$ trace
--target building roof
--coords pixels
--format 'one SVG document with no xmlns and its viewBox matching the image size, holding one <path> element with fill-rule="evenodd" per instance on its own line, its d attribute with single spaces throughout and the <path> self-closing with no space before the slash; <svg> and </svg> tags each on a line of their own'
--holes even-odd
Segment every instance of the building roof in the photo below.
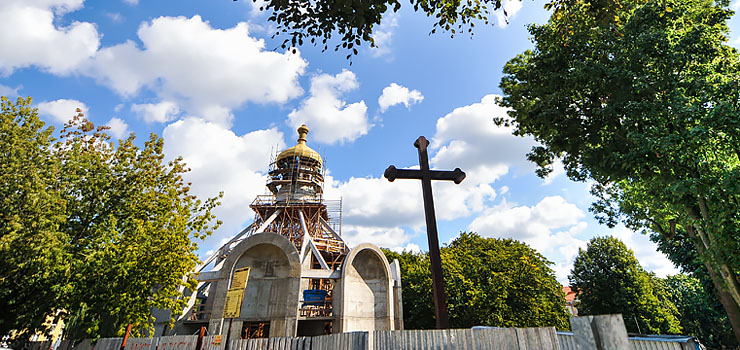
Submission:
<svg viewBox="0 0 740 350">
<path fill-rule="evenodd" d="M 317 152 L 306 145 L 307 138 L 306 137 L 309 131 L 309 130 L 304 123 L 302 126 L 297 129 L 299 136 L 298 140 L 296 145 L 281 152 L 277 157 L 277 161 L 280 161 L 281 159 L 298 157 L 301 158 L 308 158 L 317 161 L 320 166 L 322 163 L 322 159 L 318 152 Z"/>
<path fill-rule="evenodd" d="M 572 303 L 575 299 L 577 295 L 577 293 L 569 286 L 563 286 L 563 291 L 565 294 L 565 298 L 567 303 Z"/>
</svg>

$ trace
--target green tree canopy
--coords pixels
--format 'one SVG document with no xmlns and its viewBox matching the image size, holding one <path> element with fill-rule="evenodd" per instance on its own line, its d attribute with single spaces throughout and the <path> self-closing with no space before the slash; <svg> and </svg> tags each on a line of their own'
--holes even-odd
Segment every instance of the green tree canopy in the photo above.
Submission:
<svg viewBox="0 0 740 350">
<path fill-rule="evenodd" d="M 321 42 L 325 51 L 328 47 L 328 43 L 333 35 L 339 35 L 339 42 L 334 49 L 344 48 L 350 52 L 347 58 L 358 53 L 358 47 L 364 42 L 374 46 L 373 30 L 381 23 L 382 17 L 390 11 L 397 12 L 403 5 L 397 0 L 375 0 L 367 1 L 303 0 L 295 1 L 272 0 L 264 2 L 260 9 L 271 13 L 268 19 L 277 25 L 276 35 L 285 34 L 289 37 L 283 41 L 282 47 L 303 45 L 304 41 L 314 44 Z M 450 32 L 453 36 L 457 33 L 467 30 L 471 34 L 477 20 L 489 25 L 489 17 L 493 11 L 500 10 L 507 16 L 500 0 L 455 1 L 451 0 L 411 0 L 409 5 L 413 6 L 414 10 L 435 18 L 433 33 L 438 29 Z"/>
<path fill-rule="evenodd" d="M 504 92 L 503 105 L 511 108 L 508 119 L 496 119 L 497 123 L 514 125 L 516 135 L 531 135 L 542 144 L 533 149 L 528 158 L 538 164 L 540 176 L 548 173 L 555 158 L 561 158 L 570 179 L 594 181 L 593 192 L 598 198 L 592 208 L 603 222 L 613 226 L 622 220 L 630 229 L 650 231 L 671 240 L 676 232 L 685 232 L 697 256 L 707 269 L 736 334 L 740 340 L 740 229 L 740 122 L 738 118 L 740 90 L 737 50 L 727 45 L 727 20 L 732 14 L 726 1 L 694 0 L 612 0 L 600 1 L 555 0 L 548 5 L 553 13 L 547 24 L 529 26 L 536 47 L 510 60 L 505 67 L 501 87 Z"/>
<path fill-rule="evenodd" d="M 710 291 L 706 291 L 700 279 L 686 274 L 679 274 L 673 276 L 669 276 L 665 279 L 665 283 L 680 314 L 680 323 L 684 334 L 691 335 L 698 337 L 704 345 L 713 348 L 736 348 L 737 344 L 726 314 L 717 300 Z M 707 287 L 711 289 L 711 282 Z"/>
<path fill-rule="evenodd" d="M 181 310 L 185 301 L 179 298 L 182 289 L 195 285 L 191 273 L 198 261 L 194 239 L 202 239 L 217 226 L 211 211 L 218 203 L 216 197 L 202 202 L 189 192 L 189 185 L 181 176 L 188 170 L 180 158 L 170 162 L 164 160 L 162 139 L 153 134 L 140 150 L 133 135 L 115 145 L 105 133 L 106 127 L 96 127 L 80 113 L 62 129 L 60 141 L 52 142 L 52 128 L 44 129 L 28 99 L 19 99 L 15 106 L 4 97 L 0 138 L 1 157 L 13 157 L 13 162 L 0 165 L 0 183 L 12 185 L 1 187 L 10 193 L 0 210 L 0 253 L 11 263 L 3 265 L 2 293 L 8 293 L 13 312 L 0 314 L 1 333 L 6 334 L 8 329 L 33 330 L 41 325 L 44 316 L 55 310 L 64 310 L 63 318 L 68 322 L 65 332 L 69 339 L 120 335 L 127 324 L 134 324 L 134 334 L 152 329 L 151 308 Z M 7 279 L 6 276 L 28 280 L 29 284 Z M 39 301 L 39 296 L 49 297 Z"/>
<path fill-rule="evenodd" d="M 50 151 L 53 140 L 53 129 L 44 127 L 44 123 L 39 120 L 34 109 L 30 109 L 30 99 L 19 99 L 16 105 L 3 97 L 0 115 L 0 262 L 0 320 L 0 335 L 6 335 L 12 330 L 19 330 L 18 336 L 22 337 L 39 329 L 47 316 L 55 311 L 67 269 L 64 248 L 66 238 L 61 229 L 65 221 L 64 212 L 65 208 L 56 179 L 59 172 L 59 165 Z"/>
<path fill-rule="evenodd" d="M 468 328 L 478 325 L 506 327 L 529 327 L 552 326 L 561 329 L 568 329 L 568 316 L 565 306 L 565 298 L 561 287 L 549 266 L 550 262 L 526 244 L 510 239 L 484 238 L 475 233 L 463 233 L 449 244 L 441 249 L 441 254 L 451 327 Z M 388 260 L 400 260 L 403 291 L 404 323 L 406 329 L 434 329 L 434 317 L 428 254 L 407 252 L 397 253 L 386 250 Z"/>
<path fill-rule="evenodd" d="M 623 315 L 625 324 L 629 332 L 648 334 L 676 334 L 681 331 L 676 307 L 670 300 L 664 285 L 659 284 L 642 268 L 632 252 L 618 239 L 611 237 L 595 237 L 589 241 L 586 250 L 580 249 L 569 277 L 571 285 L 577 292 L 580 303 L 577 307 L 581 315 L 613 314 L 618 313 Z"/>
</svg>

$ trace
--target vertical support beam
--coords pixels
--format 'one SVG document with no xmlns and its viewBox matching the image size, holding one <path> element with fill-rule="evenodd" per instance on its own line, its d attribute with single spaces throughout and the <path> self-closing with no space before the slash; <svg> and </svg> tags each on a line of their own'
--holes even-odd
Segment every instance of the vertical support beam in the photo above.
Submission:
<svg viewBox="0 0 740 350">
<path fill-rule="evenodd" d="M 203 340 L 205 333 L 206 329 L 205 327 L 201 327 L 200 329 L 198 338 L 195 350 L 201 350 L 201 349 L 203 345 Z"/>
<path fill-rule="evenodd" d="M 324 259 L 321 255 L 320 252 L 313 241 L 308 231 L 304 215 L 302 210 L 298 210 L 301 225 L 303 232 L 303 244 L 301 250 L 303 252 L 305 252 L 304 247 L 308 246 L 311 250 L 319 263 L 323 269 L 328 270 L 330 269 L 328 265 Z"/>
<path fill-rule="evenodd" d="M 126 332 L 123 339 L 120 349 L 120 350 L 124 350 L 132 328 L 132 324 L 128 324 L 127 329 L 126 327 Z"/>
<path fill-rule="evenodd" d="M 299 212 L 299 216 L 301 227 L 303 234 L 301 248 L 300 257 L 302 257 L 303 258 L 305 253 L 308 246 L 308 242 L 310 238 L 304 216 L 303 212 L 300 208 L 298 211 Z"/>
<path fill-rule="evenodd" d="M 280 208 L 275 211 L 267 220 L 263 222 L 260 226 L 255 232 L 255 234 L 260 233 L 261 233 L 273 222 L 282 211 L 284 209 Z"/>
</svg>

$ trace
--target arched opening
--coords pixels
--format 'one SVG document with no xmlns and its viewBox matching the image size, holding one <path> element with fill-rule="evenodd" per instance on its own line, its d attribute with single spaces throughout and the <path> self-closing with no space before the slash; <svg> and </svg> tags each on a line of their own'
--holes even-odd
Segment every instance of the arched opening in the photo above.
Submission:
<svg viewBox="0 0 740 350">
<path fill-rule="evenodd" d="M 388 264 L 381 252 L 376 248 L 358 248 L 360 250 L 345 263 L 343 297 L 343 331 L 361 331 L 388 330 L 392 329 L 391 321 L 392 317 L 391 306 L 392 298 L 391 289 L 392 283 Z"/>
</svg>

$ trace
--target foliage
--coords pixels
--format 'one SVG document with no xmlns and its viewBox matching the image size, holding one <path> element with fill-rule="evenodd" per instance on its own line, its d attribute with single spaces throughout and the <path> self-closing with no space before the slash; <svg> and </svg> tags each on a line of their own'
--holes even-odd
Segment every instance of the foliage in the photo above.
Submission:
<svg viewBox="0 0 740 350">
<path fill-rule="evenodd" d="M 63 318 L 69 322 L 65 331 L 67 339 L 92 338 L 121 335 L 127 324 L 134 324 L 133 335 L 149 331 L 152 325 L 151 308 L 172 309 L 175 314 L 182 309 L 184 300 L 177 298 L 183 288 L 192 287 L 194 283 L 191 273 L 198 260 L 195 251 L 198 245 L 191 239 L 202 239 L 220 223 L 211 224 L 214 218 L 210 211 L 218 204 L 216 197 L 202 202 L 192 195 L 181 175 L 188 170 L 180 159 L 165 163 L 162 139 L 153 134 L 140 150 L 134 143 L 134 134 L 114 145 L 105 133 L 106 127 L 96 127 L 80 113 L 63 128 L 60 141 L 51 144 L 51 128 L 41 131 L 42 124 L 28 103 L 20 99 L 16 107 L 25 111 L 23 117 L 29 121 L 13 119 L 12 104 L 4 100 L 11 112 L 3 111 L 2 129 L 29 127 L 23 136 L 9 145 L 10 153 L 35 152 L 43 155 L 49 169 L 44 168 L 44 183 L 37 190 L 46 196 L 53 196 L 54 203 L 46 205 L 55 220 L 44 233 L 33 231 L 35 216 L 28 217 L 28 222 L 13 223 L 16 231 L 29 230 L 34 235 L 32 240 L 25 239 L 12 230 L 0 232 L 9 247 L 21 247 L 27 250 L 8 251 L 12 263 L 2 267 L 10 270 L 8 276 L 25 274 L 41 280 L 49 297 L 43 306 L 10 314 L 21 319 L 27 315 L 44 315 L 53 310 L 65 310 Z M 38 302 L 37 290 L 18 283 L 9 293 L 18 293 L 19 304 L 33 305 Z M 19 177 L 20 172 L 15 180 L 18 184 L 14 192 L 20 199 L 35 195 L 24 187 L 35 190 L 33 178 Z M 5 205 L 0 212 L 0 218 L 23 218 L 26 214 L 23 209 Z M 28 157 L 15 157 L 19 168 L 28 167 L 27 173 L 44 163 Z M 48 262 L 28 267 L 18 262 L 36 255 Z M 12 325 L 15 329 L 34 328 L 40 323 L 37 318 Z M 41 254 L 32 254 L 33 244 L 45 247 Z M 50 271 L 58 271 L 54 279 L 43 277 Z M 59 256 L 55 261 L 44 257 L 53 253 Z M 8 173 L 12 175 L 16 168 L 10 168 Z"/>
<path fill-rule="evenodd" d="M 595 237 L 589 241 L 586 251 L 580 248 L 569 278 L 572 287 L 577 291 L 580 304 L 577 306 L 581 315 L 613 314 L 618 313 L 623 315 L 625 324 L 629 332 L 648 334 L 678 334 L 681 330 L 678 319 L 678 312 L 675 306 L 669 299 L 666 287 L 643 269 L 632 252 L 618 239 L 611 237 Z"/>
<path fill-rule="evenodd" d="M 325 51 L 332 35 L 339 34 L 340 41 L 334 49 L 344 48 L 350 52 L 347 58 L 358 53 L 357 47 L 366 42 L 375 47 L 373 32 L 375 26 L 380 25 L 382 17 L 391 10 L 396 13 L 401 7 L 401 3 L 397 0 L 350 1 L 319 0 L 315 1 L 303 0 L 295 1 L 273 0 L 264 2 L 260 9 L 272 13 L 268 19 L 277 25 L 276 35 L 286 34 L 290 37 L 284 40 L 282 47 L 303 45 L 304 40 L 316 44 L 317 40 L 321 42 Z M 491 12 L 501 9 L 506 14 L 501 0 L 477 0 L 469 1 L 439 0 L 410 0 L 415 11 L 420 11 L 431 17 L 436 18 L 432 34 L 439 28 L 449 32 L 453 35 L 466 29 L 471 34 L 476 21 L 481 21 L 488 25 Z"/>
<path fill-rule="evenodd" d="M 542 145 L 534 148 L 527 157 L 539 165 L 538 175 L 548 174 L 556 157 L 561 159 L 569 178 L 580 181 L 593 180 L 592 192 L 598 197 L 592 208 L 604 224 L 615 225 L 621 220 L 630 229 L 649 231 L 673 241 L 677 232 L 684 232 L 711 278 L 736 335 L 740 340 L 740 197 L 740 121 L 737 117 L 740 93 L 738 55 L 735 49 L 727 45 L 727 20 L 731 15 L 727 1 L 693 0 L 555 0 L 548 6 L 554 11 L 547 24 L 529 26 L 536 48 L 519 55 L 507 63 L 501 84 L 504 94 L 501 104 L 511 108 L 508 118 L 497 118 L 496 123 L 513 125 L 516 135 L 532 135 Z"/>
<path fill-rule="evenodd" d="M 550 262 L 525 244 L 509 239 L 484 238 L 474 233 L 463 233 L 441 250 L 441 254 L 451 327 L 468 328 L 478 325 L 508 327 L 523 327 L 554 326 L 560 329 L 568 329 L 568 320 L 562 288 L 549 267 Z M 398 259 L 401 263 L 405 329 L 434 328 L 434 308 L 431 298 L 431 279 L 427 254 L 406 252 L 401 254 L 385 251 L 389 260 Z"/>
<path fill-rule="evenodd" d="M 669 259 L 681 267 L 683 274 L 667 277 L 666 282 L 681 316 L 681 325 L 685 334 L 697 336 L 703 344 L 710 348 L 738 348 L 738 342 L 733 335 L 733 331 L 726 313 L 722 309 L 722 305 L 716 295 L 715 287 L 710 278 L 706 268 L 699 259 L 690 238 L 685 232 L 677 231 L 672 239 L 668 239 L 664 236 L 657 234 L 652 234 L 650 239 L 657 243 L 658 250 L 667 255 Z"/>
<path fill-rule="evenodd" d="M 403 312 L 404 324 L 404 329 L 431 329 L 435 328 L 435 319 L 434 306 L 432 296 L 432 286 L 429 255 L 426 253 L 417 253 L 406 251 L 399 253 L 390 250 L 382 249 L 389 261 L 398 260 L 400 264 L 401 275 Z"/>
<path fill-rule="evenodd" d="M 197 245 L 189 238 L 202 239 L 213 230 L 208 224 L 213 218 L 211 211 L 217 204 L 215 197 L 202 202 L 189 192 L 189 186 L 181 177 L 187 170 L 180 158 L 168 163 L 164 161 L 163 140 L 152 134 L 141 150 L 134 145 L 135 137 L 131 135 L 114 147 L 102 127 L 96 128 L 80 114 L 61 131 L 64 142 L 57 143 L 55 149 L 62 165 L 60 180 L 68 190 L 64 192 L 67 203 L 67 231 L 72 259 L 72 275 L 68 283 L 70 290 L 66 309 L 79 318 L 84 311 L 85 316 L 79 324 L 88 335 L 120 335 L 125 325 L 132 323 L 135 330 L 149 330 L 152 308 L 181 310 L 186 300 L 178 298 L 182 287 L 194 287 L 191 273 L 199 260 L 196 255 Z"/>
<path fill-rule="evenodd" d="M 706 291 L 700 279 L 684 274 L 666 277 L 665 282 L 671 293 L 673 301 L 681 315 L 680 322 L 684 334 L 697 336 L 703 344 L 712 348 L 737 348 L 737 342 L 734 338 L 731 327 L 721 305 L 710 291 Z M 711 289 L 711 282 L 706 286 Z"/>
<path fill-rule="evenodd" d="M 25 337 L 40 328 L 47 315 L 51 314 L 58 302 L 59 288 L 66 272 L 63 245 L 67 238 L 60 229 L 64 222 L 64 204 L 59 194 L 56 179 L 59 169 L 51 151 L 53 128 L 44 128 L 44 123 L 40 121 L 35 110 L 30 107 L 31 99 L 19 99 L 15 105 L 3 97 L 0 115 L 0 261 L 0 314 L 0 335 L 7 334 L 12 330 L 19 330 L 18 337 Z"/>
</svg>

